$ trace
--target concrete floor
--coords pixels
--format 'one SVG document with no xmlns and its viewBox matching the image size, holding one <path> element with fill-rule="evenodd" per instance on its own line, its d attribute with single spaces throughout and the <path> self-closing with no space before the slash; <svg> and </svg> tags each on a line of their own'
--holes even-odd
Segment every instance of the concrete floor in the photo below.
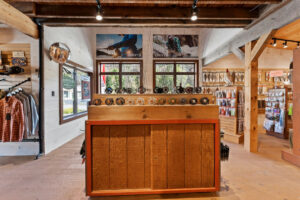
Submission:
<svg viewBox="0 0 300 200">
<path fill-rule="evenodd" d="M 256 200 L 300 200 L 300 169 L 282 160 L 280 150 L 288 147 L 288 142 L 271 136 L 264 135 L 260 135 L 259 153 L 255 154 L 244 152 L 242 145 L 229 144 L 231 152 L 229 161 L 221 163 L 222 178 L 221 185 L 221 191 L 217 193 L 188 194 L 170 195 L 157 195 L 129 197 L 117 197 L 95 198 L 106 200 L 138 200 L 165 199 L 172 200 L 176 199 L 193 200 L 201 199 Z M 85 195 L 85 180 L 84 165 L 81 164 L 81 159 L 79 155 L 79 150 L 83 139 L 82 135 L 48 155 L 36 160 L 32 157 L 8 158 L 0 157 L 0 200 L 79 200 L 88 199 Z"/>
</svg>

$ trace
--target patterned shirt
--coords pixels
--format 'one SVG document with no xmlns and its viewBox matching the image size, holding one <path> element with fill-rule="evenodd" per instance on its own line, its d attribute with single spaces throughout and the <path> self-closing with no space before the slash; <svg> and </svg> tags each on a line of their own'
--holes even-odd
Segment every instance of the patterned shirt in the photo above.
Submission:
<svg viewBox="0 0 300 200">
<path fill-rule="evenodd" d="M 6 97 L 1 100 L 0 101 L 0 125 L 1 123 L 0 130 L 0 139 L 4 142 L 18 142 L 23 140 L 24 132 L 24 118 L 23 105 L 20 100 L 13 96 L 14 97 Z"/>
</svg>

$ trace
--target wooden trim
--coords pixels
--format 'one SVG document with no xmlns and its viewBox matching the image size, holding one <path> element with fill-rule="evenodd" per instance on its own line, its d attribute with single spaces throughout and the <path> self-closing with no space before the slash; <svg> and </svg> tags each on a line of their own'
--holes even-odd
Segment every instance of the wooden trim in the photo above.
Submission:
<svg viewBox="0 0 300 200">
<path fill-rule="evenodd" d="M 87 116 L 87 111 L 85 112 L 77 113 L 64 118 L 63 113 L 63 87 L 62 82 L 63 74 L 62 69 L 63 71 L 63 65 L 61 64 L 59 64 L 59 123 L 60 125 L 77 119 Z M 93 81 L 91 74 L 93 73 L 82 70 L 84 69 L 79 69 L 73 66 L 74 70 L 81 71 L 87 73 L 90 77 L 90 87 L 91 93 L 90 91 L 91 97 L 92 100 L 93 89 L 92 84 L 92 79 Z M 77 95 L 75 95 L 74 103 L 73 106 L 76 107 L 77 107 L 77 101 L 75 104 L 75 102 L 77 99 Z"/>
<path fill-rule="evenodd" d="M 86 123 L 86 192 L 87 196 L 109 196 L 130 195 L 153 194 L 160 194 L 183 193 L 208 192 L 215 192 L 220 190 L 220 147 L 219 124 L 219 119 L 207 119 L 187 120 L 183 120 L 179 119 L 177 120 L 121 120 L 105 121 L 101 121 L 87 120 Z M 214 173 L 215 179 L 215 186 L 207 188 L 190 188 L 168 189 L 153 190 L 149 189 L 130 189 L 115 191 L 117 190 L 110 190 L 92 191 L 92 150 L 91 137 L 92 139 L 91 130 L 91 126 L 98 125 L 131 125 L 154 124 L 205 124 L 207 123 L 211 123 L 215 125 L 215 161 L 214 159 L 215 165 Z"/>
<path fill-rule="evenodd" d="M 101 75 L 119 75 L 119 85 L 122 89 L 122 76 L 125 75 L 139 75 L 140 77 L 140 86 L 143 86 L 143 60 L 135 59 L 116 59 L 114 60 L 96 60 L 96 79 L 97 83 L 96 84 L 96 88 L 97 92 L 95 93 L 101 94 L 100 88 L 101 86 L 99 77 L 101 77 Z M 114 64 L 119 64 L 119 72 L 107 72 L 101 73 L 101 70 L 99 70 L 99 65 L 101 65 L 101 63 L 105 63 L 109 64 L 113 63 Z M 140 66 L 140 72 L 123 72 L 122 69 L 122 64 L 139 64 Z"/>
</svg>

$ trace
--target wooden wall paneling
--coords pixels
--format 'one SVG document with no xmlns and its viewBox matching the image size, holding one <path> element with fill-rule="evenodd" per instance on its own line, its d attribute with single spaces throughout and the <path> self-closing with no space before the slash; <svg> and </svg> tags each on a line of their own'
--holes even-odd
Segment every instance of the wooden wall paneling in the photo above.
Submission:
<svg viewBox="0 0 300 200">
<path fill-rule="evenodd" d="M 100 106 L 89 106 L 88 111 L 88 119 L 91 120 L 149 120 L 154 119 L 158 120 L 173 119 L 189 119 L 187 120 L 196 119 L 214 119 L 218 118 L 219 114 L 219 110 L 218 106 L 214 105 L 205 105 L 207 106 L 199 105 L 177 105 L 169 106 L 171 105 L 159 106 L 152 106 L 148 105 L 142 106 L 110 106 L 102 105 Z"/>
<path fill-rule="evenodd" d="M 202 178 L 201 177 L 202 183 L 202 187 L 211 187 L 215 186 L 215 180 L 214 173 L 215 175 L 215 170 L 214 165 L 215 167 L 215 163 L 214 159 L 215 155 L 214 149 L 215 150 L 214 144 L 215 140 L 214 135 L 214 125 L 212 124 L 203 124 L 202 127 L 202 141 L 201 150 L 202 150 L 201 154 L 202 160 L 201 158 L 202 174 L 201 172 Z"/>
<path fill-rule="evenodd" d="M 168 188 L 184 188 L 185 178 L 185 138 L 184 125 L 168 125 L 167 128 L 167 176 L 167 180 Z"/>
<path fill-rule="evenodd" d="M 188 188 L 196 188 L 201 186 L 202 173 L 202 167 L 201 163 L 202 157 L 201 148 L 199 148 L 202 144 L 202 125 L 200 124 L 186 124 L 185 127 L 185 187 Z"/>
<path fill-rule="evenodd" d="M 109 174 L 110 169 L 109 162 L 110 153 L 109 142 L 109 126 L 92 126 L 92 158 L 93 162 L 92 169 L 92 186 L 93 190 L 98 190 L 109 189 Z"/>
<path fill-rule="evenodd" d="M 127 160 L 128 165 L 127 170 L 128 168 L 128 188 L 145 188 L 145 130 L 144 125 L 130 125 L 132 126 L 128 126 L 127 145 L 127 152 L 128 162 Z"/>
<path fill-rule="evenodd" d="M 151 188 L 154 189 L 166 189 L 167 187 L 167 130 L 167 125 L 151 125 Z"/>
<path fill-rule="evenodd" d="M 145 182 L 144 184 L 145 188 L 150 188 L 151 186 L 151 152 L 151 138 L 150 125 L 144 125 L 145 145 L 144 149 L 145 157 L 144 155 L 145 160 L 144 164 L 145 164 L 144 170 L 145 170 L 144 178 Z"/>
<path fill-rule="evenodd" d="M 127 187 L 127 133 L 127 126 L 111 126 L 110 129 L 110 183 L 110 188 L 113 189 L 126 189 Z"/>
</svg>

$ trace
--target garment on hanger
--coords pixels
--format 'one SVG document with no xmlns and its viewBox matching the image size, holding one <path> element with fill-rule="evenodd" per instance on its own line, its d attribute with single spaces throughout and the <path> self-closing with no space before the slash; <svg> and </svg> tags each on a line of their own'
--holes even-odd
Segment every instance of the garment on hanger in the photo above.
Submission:
<svg viewBox="0 0 300 200">
<path fill-rule="evenodd" d="M 24 132 L 24 111 L 22 102 L 15 97 L 13 96 L 11 97 L 6 97 L 0 100 L 0 135 L 2 142 L 18 142 L 23 140 Z"/>
<path fill-rule="evenodd" d="M 16 94 L 15 97 L 21 101 L 23 105 L 24 121 L 24 138 L 25 140 L 30 133 L 29 121 L 27 120 L 29 120 L 28 116 L 31 112 L 30 107 L 29 100 L 21 95 L 22 94 Z"/>
</svg>

